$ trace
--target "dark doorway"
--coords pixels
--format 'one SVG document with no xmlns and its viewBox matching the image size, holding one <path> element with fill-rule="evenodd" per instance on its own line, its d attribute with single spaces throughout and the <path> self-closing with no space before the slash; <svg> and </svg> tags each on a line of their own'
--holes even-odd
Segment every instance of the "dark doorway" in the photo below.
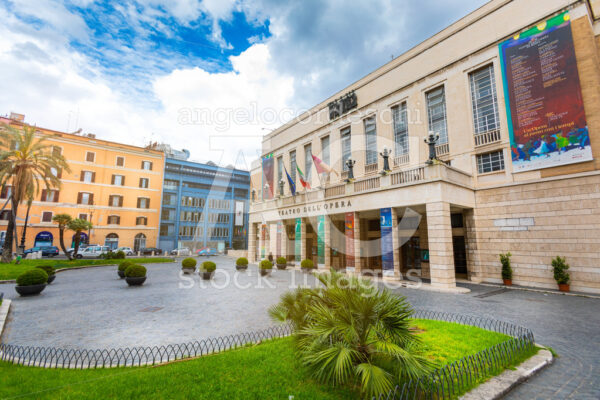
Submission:
<svg viewBox="0 0 600 400">
<path fill-rule="evenodd" d="M 462 275 L 461 277 L 467 279 L 467 266 L 466 253 L 465 240 L 464 236 L 453 236 L 453 247 L 454 257 L 455 271 L 457 275 Z"/>
</svg>

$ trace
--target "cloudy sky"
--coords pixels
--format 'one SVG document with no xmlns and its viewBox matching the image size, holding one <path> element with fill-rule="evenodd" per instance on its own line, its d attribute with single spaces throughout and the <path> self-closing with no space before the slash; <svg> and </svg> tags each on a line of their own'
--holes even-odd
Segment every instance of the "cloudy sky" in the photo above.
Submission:
<svg viewBox="0 0 600 400">
<path fill-rule="evenodd" d="M 482 0 L 308 0 L 288 2 L 276 0 L 133 0 L 107 1 L 80 0 L 0 0 L 0 115 L 13 111 L 25 114 L 27 122 L 48 128 L 71 132 L 80 128 L 101 138 L 140 145 L 153 141 L 170 143 L 173 147 L 190 149 L 193 159 L 204 161 L 211 159 L 222 164 L 235 163 L 242 167 L 256 157 L 261 137 L 293 115 L 319 102 L 435 33 L 486 2 Z"/>
</svg>

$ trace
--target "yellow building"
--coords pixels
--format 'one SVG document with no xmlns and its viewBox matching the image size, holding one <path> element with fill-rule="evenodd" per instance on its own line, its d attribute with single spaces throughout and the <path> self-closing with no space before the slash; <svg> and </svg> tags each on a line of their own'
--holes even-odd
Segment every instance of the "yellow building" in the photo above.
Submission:
<svg viewBox="0 0 600 400">
<path fill-rule="evenodd" d="M 84 234 L 83 239 L 90 244 L 108 245 L 114 248 L 125 246 L 136 249 L 157 246 L 164 165 L 164 152 L 98 139 L 92 134 L 82 135 L 66 133 L 38 127 L 38 134 L 46 138 L 46 142 L 65 157 L 71 169 L 70 173 L 63 171 L 61 175 L 62 187 L 58 190 L 43 190 L 35 196 L 30 211 L 26 233 L 25 248 L 49 244 L 60 247 L 57 225 L 51 221 L 54 214 L 66 213 L 75 218 L 87 219 L 93 223 L 93 230 Z M 21 242 L 27 206 L 22 203 L 18 211 L 17 228 L 18 242 Z M 18 129 L 24 125 L 23 115 L 11 114 L 11 118 L 0 118 L 0 123 L 6 123 Z M 0 216 L 0 240 L 4 238 L 9 213 L 5 211 Z M 67 232 L 65 238 L 65 245 L 68 249 L 73 243 L 73 232 Z M 0 198 L 7 199 L 9 188 L 0 193 Z"/>
</svg>

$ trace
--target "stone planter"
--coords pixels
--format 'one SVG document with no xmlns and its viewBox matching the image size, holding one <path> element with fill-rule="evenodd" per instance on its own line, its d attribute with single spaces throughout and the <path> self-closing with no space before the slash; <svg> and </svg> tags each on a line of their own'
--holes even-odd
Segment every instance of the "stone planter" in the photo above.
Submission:
<svg viewBox="0 0 600 400">
<path fill-rule="evenodd" d="M 301 268 L 302 272 L 306 273 L 310 273 L 312 271 L 316 269 L 314 268 Z"/>
<path fill-rule="evenodd" d="M 202 279 L 207 280 L 211 280 L 214 275 L 214 271 L 210 272 L 201 271 L 202 277 Z"/>
<path fill-rule="evenodd" d="M 182 268 L 183 273 L 186 274 L 193 274 L 195 272 L 195 268 Z"/>
<path fill-rule="evenodd" d="M 54 275 L 50 275 L 48 278 L 47 284 L 48 284 L 52 283 L 55 279 L 56 278 L 56 274 L 52 274 Z"/>
<path fill-rule="evenodd" d="M 285 270 L 287 266 L 287 264 L 276 264 L 277 268 L 277 269 L 281 270 Z"/>
<path fill-rule="evenodd" d="M 128 285 L 131 286 L 138 286 L 142 285 L 145 281 L 147 277 L 145 276 L 143 277 L 127 277 L 125 278 Z"/>
<path fill-rule="evenodd" d="M 512 286 L 512 279 L 503 279 L 503 282 L 505 286 Z"/>
<path fill-rule="evenodd" d="M 570 292 L 570 285 L 568 284 L 558 284 L 559 290 L 559 291 L 564 292 Z"/>
<path fill-rule="evenodd" d="M 27 296 L 36 295 L 40 293 L 44 290 L 47 285 L 48 284 L 44 283 L 42 284 L 35 285 L 21 286 L 15 286 L 15 289 L 19 295 L 23 296 Z"/>
<path fill-rule="evenodd" d="M 246 265 L 237 265 L 236 263 L 236 270 L 240 271 L 244 271 L 246 270 L 248 266 Z"/>
<path fill-rule="evenodd" d="M 261 277 L 262 276 L 268 276 L 270 275 L 272 270 L 270 269 L 259 269 Z"/>
<path fill-rule="evenodd" d="M 116 271 L 118 272 L 118 276 L 122 279 L 125 278 L 125 272 L 120 270 Z"/>
</svg>

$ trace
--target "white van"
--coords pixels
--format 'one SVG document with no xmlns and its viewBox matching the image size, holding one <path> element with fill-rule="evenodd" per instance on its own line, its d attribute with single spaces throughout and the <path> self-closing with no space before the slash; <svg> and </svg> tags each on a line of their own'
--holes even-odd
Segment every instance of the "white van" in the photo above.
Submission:
<svg viewBox="0 0 600 400">
<path fill-rule="evenodd" d="M 101 255 L 106 253 L 110 251 L 110 247 L 106 246 L 95 246 L 91 245 L 93 246 L 89 246 L 82 251 L 77 254 L 76 258 L 80 259 L 83 258 L 99 258 Z"/>
</svg>

